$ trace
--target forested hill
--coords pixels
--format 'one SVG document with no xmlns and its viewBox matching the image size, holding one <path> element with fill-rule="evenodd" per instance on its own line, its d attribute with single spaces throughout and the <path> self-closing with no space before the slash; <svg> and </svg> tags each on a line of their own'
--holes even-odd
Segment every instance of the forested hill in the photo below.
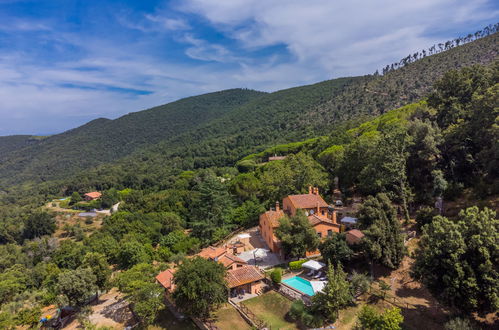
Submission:
<svg viewBox="0 0 499 330">
<path fill-rule="evenodd" d="M 14 135 L 10 136 L 0 136 L 0 159 L 6 158 L 9 153 L 13 151 L 27 146 L 33 143 L 37 143 L 40 138 L 34 136 L 28 135 Z"/>
<path fill-rule="evenodd" d="M 170 138 L 214 119 L 253 99 L 266 93 L 243 89 L 233 89 L 183 99 L 147 110 L 128 114 L 115 120 L 111 120 L 102 118 L 94 120 L 80 127 L 39 140 L 33 140 L 29 143 L 25 143 L 27 136 L 1 137 L 0 142 L 0 149 L 3 155 L 0 159 L 0 182 L 16 174 L 9 182 L 37 181 L 68 176 L 80 170 L 118 159 L 129 154 L 138 148 L 157 143 L 162 140 Z"/>
<path fill-rule="evenodd" d="M 36 144 L 13 151 L 0 160 L 0 185 L 6 186 L 15 184 L 59 179 L 98 165 L 105 165 L 93 174 L 116 171 L 126 175 L 137 175 L 148 173 L 162 167 L 193 168 L 230 165 L 244 155 L 280 143 L 294 141 L 327 133 L 332 124 L 349 119 L 377 115 L 425 96 L 434 82 L 446 71 L 474 64 L 487 64 L 497 56 L 499 40 L 497 33 L 432 56 L 428 56 L 382 76 L 372 75 L 360 77 L 335 79 L 307 86 L 293 88 L 268 94 L 245 90 L 231 90 L 188 98 L 153 109 L 131 114 L 112 121 L 98 120 L 71 131 L 44 139 Z"/>
</svg>

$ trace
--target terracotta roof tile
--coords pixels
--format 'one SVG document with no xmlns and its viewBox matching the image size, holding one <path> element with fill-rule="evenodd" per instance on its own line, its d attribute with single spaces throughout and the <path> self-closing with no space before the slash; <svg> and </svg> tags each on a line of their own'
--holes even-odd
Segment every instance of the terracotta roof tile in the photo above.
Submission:
<svg viewBox="0 0 499 330">
<path fill-rule="evenodd" d="M 226 279 L 228 284 L 229 288 L 233 288 L 239 286 L 249 283 L 264 279 L 264 275 L 257 267 L 253 266 L 244 266 L 236 269 L 227 271 Z"/>
<path fill-rule="evenodd" d="M 324 217 L 319 216 L 315 214 L 314 214 L 307 217 L 311 225 L 314 226 L 320 223 L 325 223 L 330 224 L 335 226 L 339 226 L 338 224 L 334 223 L 331 219 Z"/>
<path fill-rule="evenodd" d="M 365 236 L 360 230 L 356 229 L 353 229 L 346 232 L 346 234 L 348 234 L 360 239 L 364 237 Z"/>
<path fill-rule="evenodd" d="M 244 260 L 230 253 L 226 253 L 226 254 L 222 256 L 217 260 L 226 267 L 227 267 L 233 264 L 234 263 L 246 264 L 248 263 Z"/>
<path fill-rule="evenodd" d="M 271 210 L 270 211 L 266 211 L 263 215 L 263 216 L 267 217 L 267 218 L 274 228 L 279 226 L 279 219 L 281 218 L 285 215 L 283 211 L 281 210 L 277 211 Z"/>
<path fill-rule="evenodd" d="M 173 281 L 174 274 L 176 271 L 176 269 L 175 268 L 171 268 L 159 273 L 156 277 L 156 279 L 164 288 L 169 289 L 171 288 Z"/>
<path fill-rule="evenodd" d="M 210 259 L 214 260 L 222 255 L 226 253 L 226 248 L 222 247 L 217 247 L 209 246 L 209 247 L 202 249 L 197 255 L 206 259 Z"/>
<path fill-rule="evenodd" d="M 288 197 L 292 203 L 295 207 L 301 209 L 316 208 L 317 206 L 322 207 L 327 207 L 328 205 L 323 199 L 320 195 L 312 194 L 302 194 L 298 195 L 289 195 Z"/>
<path fill-rule="evenodd" d="M 91 198 L 98 198 L 102 196 L 103 195 L 99 192 L 90 192 L 88 193 L 87 193 L 83 196 L 87 196 Z"/>
</svg>

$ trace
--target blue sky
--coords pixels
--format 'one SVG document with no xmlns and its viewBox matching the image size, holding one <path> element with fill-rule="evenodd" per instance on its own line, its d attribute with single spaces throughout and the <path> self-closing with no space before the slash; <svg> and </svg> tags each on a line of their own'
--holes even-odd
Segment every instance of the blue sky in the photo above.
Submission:
<svg viewBox="0 0 499 330">
<path fill-rule="evenodd" d="M 484 0 L 425 0 L 411 1 L 389 0 L 186 0 L 180 1 L 48 0 L 44 1 L 0 0 L 0 135 L 19 134 L 48 134 L 62 132 L 98 117 L 115 118 L 121 115 L 169 102 L 184 97 L 228 88 L 241 87 L 270 91 L 311 83 L 342 76 L 366 74 L 416 51 L 455 37 L 473 32 L 499 20 L 499 2 Z"/>
</svg>

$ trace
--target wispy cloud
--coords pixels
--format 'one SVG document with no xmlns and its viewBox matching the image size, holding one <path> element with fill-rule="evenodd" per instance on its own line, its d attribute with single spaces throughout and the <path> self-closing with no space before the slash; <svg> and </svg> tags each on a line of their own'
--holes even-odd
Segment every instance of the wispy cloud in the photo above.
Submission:
<svg viewBox="0 0 499 330">
<path fill-rule="evenodd" d="M 498 4 L 487 0 L 424 0 L 408 2 L 393 0 L 360 1 L 300 0 L 199 0 L 117 3 L 108 6 L 99 2 L 85 2 L 80 6 L 72 6 L 72 0 L 65 0 L 66 7 L 51 6 L 44 2 L 34 2 L 27 11 L 24 2 L 0 0 L 0 135 L 19 133 L 51 133 L 63 131 L 97 117 L 115 118 L 120 115 L 172 101 L 182 97 L 229 88 L 242 87 L 271 91 L 341 76 L 369 73 L 410 53 L 492 22 L 499 17 Z"/>
</svg>

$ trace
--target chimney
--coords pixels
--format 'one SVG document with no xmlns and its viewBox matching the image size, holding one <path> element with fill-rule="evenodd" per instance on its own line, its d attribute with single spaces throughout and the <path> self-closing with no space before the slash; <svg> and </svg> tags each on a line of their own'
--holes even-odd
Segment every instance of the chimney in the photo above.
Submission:
<svg viewBox="0 0 499 330">
<path fill-rule="evenodd" d="M 276 201 L 275 208 L 276 211 L 280 211 L 280 206 L 279 201 Z"/>
<path fill-rule="evenodd" d="M 320 214 L 320 211 L 319 202 L 317 202 L 316 211 L 317 216 L 321 215 Z"/>
<path fill-rule="evenodd" d="M 313 193 L 316 195 L 319 195 L 319 192 L 318 187 L 314 187 L 313 189 Z"/>
<path fill-rule="evenodd" d="M 335 209 L 332 213 L 331 218 L 333 222 L 334 223 L 338 224 L 337 221 L 337 213 Z"/>
<path fill-rule="evenodd" d="M 309 194 L 312 194 L 313 193 L 313 189 L 312 186 L 309 186 Z"/>
</svg>

